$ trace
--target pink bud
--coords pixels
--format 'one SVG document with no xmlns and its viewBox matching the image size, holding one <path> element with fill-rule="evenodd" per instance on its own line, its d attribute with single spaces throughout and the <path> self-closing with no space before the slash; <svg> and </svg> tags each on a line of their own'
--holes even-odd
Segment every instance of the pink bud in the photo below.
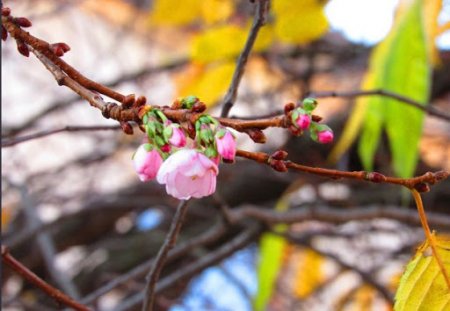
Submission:
<svg viewBox="0 0 450 311">
<path fill-rule="evenodd" d="M 172 135 L 169 140 L 169 143 L 174 146 L 180 148 L 185 146 L 186 144 L 186 135 L 185 135 L 183 130 L 178 126 L 172 124 L 170 125 L 172 128 Z"/>
<path fill-rule="evenodd" d="M 163 161 L 162 157 L 156 149 L 150 150 L 152 151 L 147 151 L 145 143 L 138 148 L 133 157 L 134 167 L 141 181 L 145 182 L 155 178 L 161 165 Z"/>
<path fill-rule="evenodd" d="M 168 144 L 163 145 L 160 149 L 162 149 L 160 150 L 166 153 L 169 153 L 171 150 L 171 146 Z"/>
<path fill-rule="evenodd" d="M 295 121 L 295 122 L 299 129 L 305 130 L 309 128 L 311 122 L 311 118 L 309 114 L 307 114 L 299 113 L 297 118 Z"/>
<path fill-rule="evenodd" d="M 192 197 L 197 198 L 208 196 L 215 192 L 216 184 L 216 177 L 218 173 L 218 169 L 217 165 L 203 154 L 195 150 L 189 149 L 182 149 L 172 154 L 162 165 L 156 177 L 159 184 L 165 184 L 167 193 L 178 199 L 186 200 Z"/>
<path fill-rule="evenodd" d="M 220 129 L 219 132 L 215 136 L 217 151 L 221 157 L 226 160 L 234 161 L 236 150 L 236 142 L 234 137 L 229 130 L 225 130 L 225 134 L 221 135 L 220 134 Z"/>
<path fill-rule="evenodd" d="M 333 132 L 330 130 L 322 130 L 324 131 L 319 131 L 317 134 L 317 138 L 318 142 L 325 144 L 330 143 L 333 141 L 334 137 Z"/>
</svg>

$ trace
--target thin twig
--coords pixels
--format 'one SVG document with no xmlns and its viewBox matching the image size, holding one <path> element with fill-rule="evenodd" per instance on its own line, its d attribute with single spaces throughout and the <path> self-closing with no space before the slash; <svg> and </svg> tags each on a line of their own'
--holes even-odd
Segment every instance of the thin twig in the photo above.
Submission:
<svg viewBox="0 0 450 311">
<path fill-rule="evenodd" d="M 28 135 L 21 136 L 19 137 L 5 138 L 1 140 L 1 146 L 2 148 L 14 146 L 14 145 L 28 141 L 40 138 L 54 134 L 64 132 L 72 132 L 89 131 L 112 130 L 116 130 L 121 129 L 121 125 L 105 125 L 103 126 L 67 126 L 46 130 L 41 131 Z"/>
<path fill-rule="evenodd" d="M 161 279 L 156 286 L 156 293 L 160 293 L 168 289 L 184 279 L 197 275 L 202 271 L 228 257 L 235 252 L 251 243 L 258 235 L 262 227 L 254 223 L 245 227 L 247 228 L 237 236 L 216 250 L 213 251 L 193 262 L 181 268 L 169 275 Z M 144 299 L 144 294 L 140 292 L 128 298 L 113 310 L 116 311 L 122 311 L 129 310 L 137 305 Z"/>
<path fill-rule="evenodd" d="M 258 0 L 256 6 L 255 15 L 254 20 L 245 44 L 243 50 L 239 56 L 235 70 L 233 74 L 232 80 L 228 90 L 224 98 L 222 111 L 221 112 L 221 117 L 227 117 L 236 100 L 238 90 L 240 82 L 244 72 L 248 59 L 250 53 L 256 40 L 260 28 L 264 25 L 265 21 L 265 15 L 267 14 L 269 2 L 268 0 Z"/>
<path fill-rule="evenodd" d="M 146 287 L 144 291 L 144 297 L 145 297 L 142 310 L 145 311 L 149 311 L 153 310 L 153 306 L 155 299 L 155 290 L 156 282 L 158 281 L 160 273 L 166 261 L 168 253 L 174 246 L 176 242 L 185 215 L 187 211 L 188 201 L 181 200 L 178 206 L 175 214 L 172 221 L 169 231 L 166 236 L 165 240 L 159 251 L 154 263 L 150 271 L 146 277 Z"/>
<path fill-rule="evenodd" d="M 366 90 L 346 91 L 340 92 L 332 91 L 328 91 L 312 92 L 308 95 L 315 98 L 338 97 L 351 98 L 363 96 L 381 96 L 390 98 L 395 99 L 402 103 L 406 104 L 421 110 L 431 115 L 450 121 L 450 115 L 444 112 L 439 110 L 432 106 L 421 103 L 410 98 L 387 90 L 381 89 L 374 90 Z"/>
<path fill-rule="evenodd" d="M 51 236 L 49 232 L 40 232 L 35 236 L 38 247 L 46 267 L 51 277 L 57 285 L 69 295 L 76 299 L 79 299 L 79 293 L 76 287 L 66 275 L 57 269 L 55 262 L 57 251 Z M 33 199 L 24 185 L 17 185 L 9 182 L 11 185 L 19 190 L 24 209 L 24 213 L 27 219 L 27 223 L 29 227 L 34 228 L 41 226 L 42 222 L 37 214 L 36 205 Z"/>
<path fill-rule="evenodd" d="M 167 263 L 177 259 L 196 247 L 207 245 L 215 241 L 224 235 L 226 226 L 221 222 L 209 230 L 197 237 L 191 239 L 169 251 L 167 257 Z M 123 284 L 133 279 L 144 275 L 155 263 L 155 259 L 151 259 L 143 263 L 124 274 L 112 280 L 103 286 L 82 299 L 81 302 L 85 304 L 89 304 L 96 300 L 99 297 L 110 291 L 118 286 Z"/>
<path fill-rule="evenodd" d="M 342 171 L 333 169 L 329 169 L 317 167 L 312 167 L 303 165 L 289 161 L 277 160 L 278 162 L 282 162 L 286 169 L 290 168 L 299 171 L 316 175 L 327 177 L 334 179 L 351 179 L 365 181 L 369 181 L 375 183 L 387 183 L 399 185 L 412 189 L 418 185 L 424 183 L 432 185 L 448 178 L 449 172 L 445 171 L 429 172 L 417 177 L 409 178 L 399 178 L 386 176 L 377 172 L 355 171 Z M 236 154 L 237 156 L 253 160 L 257 162 L 272 166 L 271 158 L 268 154 L 261 152 L 252 152 L 241 150 L 237 150 Z"/>
<path fill-rule="evenodd" d="M 344 223 L 351 220 L 358 221 L 368 220 L 378 218 L 394 219 L 401 222 L 416 225 L 420 225 L 421 221 L 419 216 L 415 210 L 407 209 L 394 206 L 383 206 L 385 207 L 374 206 L 362 207 L 349 210 L 345 209 L 322 206 L 318 207 L 303 207 L 289 210 L 282 212 L 251 205 L 244 205 L 230 210 L 230 216 L 233 221 L 249 219 L 257 220 L 267 225 L 286 224 L 292 224 L 304 221 L 314 220 L 332 223 Z M 450 228 L 450 217 L 442 213 L 427 212 L 429 222 L 435 226 L 446 228 Z"/>
<path fill-rule="evenodd" d="M 84 305 L 81 304 L 65 294 L 44 281 L 18 261 L 11 255 L 6 247 L 2 245 L 1 249 L 3 262 L 27 280 L 35 285 L 45 292 L 49 296 L 51 297 L 59 303 L 77 310 L 85 311 L 89 311 L 90 309 Z"/>
</svg>

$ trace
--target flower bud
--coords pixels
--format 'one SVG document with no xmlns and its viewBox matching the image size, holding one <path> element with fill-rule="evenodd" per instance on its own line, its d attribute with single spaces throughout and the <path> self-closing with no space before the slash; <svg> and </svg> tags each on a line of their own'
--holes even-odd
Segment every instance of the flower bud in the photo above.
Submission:
<svg viewBox="0 0 450 311">
<path fill-rule="evenodd" d="M 386 178 L 383 174 L 376 172 L 368 172 L 367 174 L 366 172 L 365 179 L 367 180 L 376 183 L 380 183 L 385 181 L 386 179 Z"/>
<path fill-rule="evenodd" d="M 317 102 L 315 99 L 311 98 L 305 98 L 302 103 L 303 105 L 304 110 L 308 111 L 306 112 L 311 112 L 316 108 L 318 103 Z"/>
<path fill-rule="evenodd" d="M 136 99 L 135 104 L 136 107 L 140 107 L 144 105 L 145 105 L 147 100 L 145 96 L 140 96 Z"/>
<path fill-rule="evenodd" d="M 334 137 L 334 135 L 332 131 L 330 130 L 326 130 L 318 132 L 317 137 L 318 135 L 318 142 L 322 143 L 323 144 L 331 143 L 333 141 Z"/>
<path fill-rule="evenodd" d="M 11 12 L 10 8 L 6 7 L 3 7 L 1 10 L 2 14 L 2 16 L 6 16 L 5 17 L 9 16 Z"/>
<path fill-rule="evenodd" d="M 199 102 L 199 98 L 191 95 L 181 99 L 181 108 L 187 109 L 191 109 L 194 105 L 195 103 Z"/>
<path fill-rule="evenodd" d="M 271 156 L 271 158 L 275 159 L 276 160 L 285 160 L 287 158 L 288 154 L 286 151 L 282 150 L 278 150 L 274 152 Z"/>
<path fill-rule="evenodd" d="M 269 163 L 272 168 L 277 171 L 282 172 L 287 172 L 288 170 L 284 162 L 285 161 L 278 160 L 272 159 L 274 158 L 269 158 Z"/>
<path fill-rule="evenodd" d="M 133 128 L 129 122 L 120 122 L 120 124 L 124 133 L 129 135 L 133 135 Z"/>
<path fill-rule="evenodd" d="M 264 133 L 260 129 L 256 129 L 255 128 L 251 129 L 247 129 L 246 132 L 249 136 L 255 143 L 259 143 L 264 144 L 266 141 L 266 137 Z"/>
<path fill-rule="evenodd" d="M 287 103 L 284 107 L 284 112 L 286 115 L 291 111 L 295 109 L 295 104 L 291 102 L 289 103 Z"/>
<path fill-rule="evenodd" d="M 170 144 L 178 148 L 184 147 L 186 144 L 186 136 L 184 132 L 181 127 L 177 124 L 170 123 L 167 128 L 169 128 L 171 133 L 169 134 L 167 138 Z"/>
<path fill-rule="evenodd" d="M 135 102 L 135 94 L 130 94 L 125 96 L 122 103 L 123 107 L 127 108 L 132 106 Z"/>
<path fill-rule="evenodd" d="M 225 129 L 221 129 L 216 132 L 215 136 L 215 140 L 217 148 L 217 151 L 221 157 L 225 160 L 231 161 L 233 162 L 235 158 L 236 148 L 236 143 L 235 138 L 233 135 L 229 130 Z"/>
<path fill-rule="evenodd" d="M 29 49 L 27 45 L 23 42 L 18 40 L 17 43 L 17 48 L 20 54 L 21 54 L 26 57 L 29 57 Z"/>
<path fill-rule="evenodd" d="M 155 178 L 158 172 L 163 161 L 162 157 L 159 153 L 152 145 L 148 144 L 143 144 L 138 148 L 133 157 L 134 167 L 138 175 L 140 180 L 143 182 L 151 180 Z"/>
<path fill-rule="evenodd" d="M 197 102 L 193 105 L 191 110 L 194 112 L 199 113 L 201 113 L 205 111 L 206 109 L 206 105 L 202 102 L 199 101 Z"/>
<path fill-rule="evenodd" d="M 304 130 L 308 129 L 311 123 L 311 117 L 306 111 L 301 108 L 297 108 L 293 113 L 292 111 L 291 117 L 292 123 L 297 127 L 302 130 Z"/>
<path fill-rule="evenodd" d="M 419 183 L 415 185 L 414 186 L 414 187 L 417 191 L 421 193 L 425 192 L 429 192 L 430 190 L 430 188 L 428 184 L 426 183 Z"/>
<path fill-rule="evenodd" d="M 27 28 L 32 26 L 32 24 L 30 20 L 24 17 L 16 17 L 18 18 L 14 18 L 13 21 L 14 23 L 21 27 Z"/>
</svg>

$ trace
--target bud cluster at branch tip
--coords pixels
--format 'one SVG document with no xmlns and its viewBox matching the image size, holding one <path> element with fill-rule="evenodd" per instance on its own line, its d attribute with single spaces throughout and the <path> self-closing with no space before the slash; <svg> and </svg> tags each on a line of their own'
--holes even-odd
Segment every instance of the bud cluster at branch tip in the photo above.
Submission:
<svg viewBox="0 0 450 311">
<path fill-rule="evenodd" d="M 186 128 L 168 119 L 161 110 L 150 106 L 142 106 L 139 111 L 139 116 L 142 120 L 142 126 L 147 136 L 147 142 L 140 146 L 133 157 L 135 169 L 141 181 L 148 181 L 156 178 L 157 182 L 165 185 L 167 193 L 179 199 L 199 198 L 210 195 L 216 191 L 216 178 L 219 172 L 218 167 L 221 160 L 225 162 L 233 162 L 236 154 L 236 143 L 234 134 L 227 128 L 220 125 L 218 121 L 209 115 L 204 114 L 198 117 L 194 125 L 187 123 Z M 176 100 L 172 106 L 178 109 L 189 109 L 194 112 L 201 113 L 207 108 L 196 96 L 188 96 L 188 97 Z M 134 101 L 134 97 L 130 96 L 124 100 L 123 105 L 127 106 Z M 192 142 L 189 137 L 193 137 Z"/>
</svg>

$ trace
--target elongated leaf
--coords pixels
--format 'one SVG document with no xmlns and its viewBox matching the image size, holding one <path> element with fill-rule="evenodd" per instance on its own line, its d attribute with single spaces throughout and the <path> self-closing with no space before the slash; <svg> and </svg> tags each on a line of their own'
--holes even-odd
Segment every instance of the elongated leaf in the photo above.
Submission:
<svg viewBox="0 0 450 311">
<path fill-rule="evenodd" d="M 421 103 L 427 103 L 430 85 L 430 75 L 429 60 L 427 52 L 427 42 L 424 30 L 424 25 L 422 13 L 423 7 L 423 0 L 415 0 L 410 4 L 402 8 L 396 24 L 387 38 L 376 49 L 371 59 L 370 71 L 373 76 L 373 89 L 383 89 L 404 95 Z M 368 112 L 364 124 L 359 149 L 359 153 L 366 168 L 371 170 L 371 165 L 381 131 L 381 127 L 383 124 L 387 132 L 392 156 L 394 172 L 400 177 L 410 177 L 414 172 L 418 157 L 418 144 L 422 129 L 423 117 L 423 112 L 413 107 L 408 106 L 393 99 L 382 97 L 371 97 L 368 101 Z"/>
<path fill-rule="evenodd" d="M 406 270 L 401 279 L 399 287 L 396 293 L 394 311 L 417 311 L 421 310 L 436 311 L 450 310 L 450 291 L 446 283 L 443 275 L 436 260 L 432 255 L 428 242 L 425 242 L 418 250 L 415 256 L 406 267 Z M 450 271 L 450 239 L 436 237 L 437 247 L 437 251 L 440 256 L 447 271 Z"/>
</svg>

